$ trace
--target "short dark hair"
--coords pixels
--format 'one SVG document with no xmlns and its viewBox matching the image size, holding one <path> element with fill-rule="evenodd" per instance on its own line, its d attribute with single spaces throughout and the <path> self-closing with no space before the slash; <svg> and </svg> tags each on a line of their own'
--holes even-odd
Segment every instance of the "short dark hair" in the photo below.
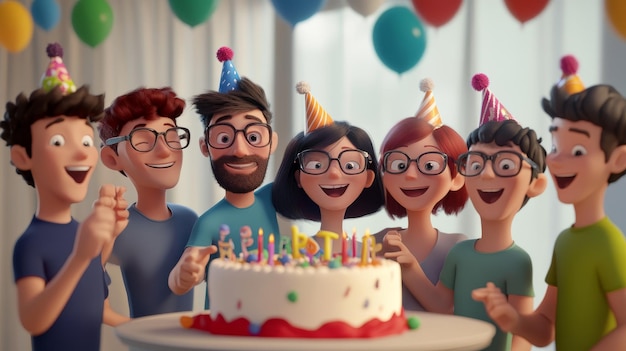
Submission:
<svg viewBox="0 0 626 351">
<path fill-rule="evenodd" d="M 19 145 L 25 148 L 28 156 L 32 158 L 32 142 L 31 125 L 41 119 L 54 117 L 62 115 L 79 117 L 95 123 L 101 119 L 104 106 L 104 94 L 98 95 L 90 95 L 88 85 L 83 85 L 73 93 L 65 95 L 58 86 L 48 92 L 41 89 L 34 90 L 28 98 L 21 92 L 16 98 L 16 102 L 7 102 L 4 119 L 0 122 L 0 126 L 3 130 L 0 137 L 6 141 L 6 146 Z M 34 180 L 30 170 L 21 170 L 16 168 L 16 172 L 22 176 L 28 185 L 34 187 Z"/>
<path fill-rule="evenodd" d="M 613 87 L 609 85 L 598 85 L 592 86 L 580 92 L 567 96 L 556 84 L 551 91 L 551 100 L 543 98 L 542 103 L 543 110 L 553 119 L 557 117 L 573 121 L 588 121 L 601 128 L 600 146 L 604 152 L 607 161 L 614 149 L 620 145 L 626 145 L 626 99 Z M 626 170 L 619 173 L 614 173 L 609 176 L 608 183 L 612 183 L 626 174 Z"/>
<path fill-rule="evenodd" d="M 505 146 L 511 144 L 517 145 L 526 156 L 537 164 L 538 168 L 532 170 L 532 178 L 537 178 L 540 173 L 544 173 L 546 168 L 545 157 L 546 159 L 546 151 L 541 145 L 541 138 L 538 138 L 535 131 L 527 127 L 522 127 L 519 123 L 514 120 L 506 120 L 502 121 L 488 121 L 471 132 L 467 139 L 467 144 L 468 148 L 477 143 L 494 143 L 499 146 Z M 522 203 L 522 207 L 526 204 L 529 199 L 527 196 Z"/>
<path fill-rule="evenodd" d="M 232 112 L 243 112 L 255 109 L 259 109 L 265 117 L 268 124 L 271 123 L 272 115 L 265 93 L 262 87 L 256 84 L 247 78 L 243 77 L 238 83 L 238 89 L 232 90 L 225 93 L 221 93 L 217 91 L 210 91 L 198 95 L 193 98 L 193 103 L 198 113 L 205 128 L 210 124 L 212 118 L 216 114 Z"/>
<path fill-rule="evenodd" d="M 320 207 L 310 199 L 303 189 L 299 187 L 295 178 L 295 172 L 300 170 L 296 155 L 300 152 L 307 149 L 323 148 L 336 142 L 345 136 L 358 149 L 367 152 L 370 156 L 371 161 L 366 168 L 375 172 L 375 180 L 369 188 L 365 188 L 358 198 L 346 210 L 345 218 L 356 218 L 376 212 L 381 208 L 384 202 L 382 183 L 380 179 L 373 144 L 368 134 L 362 129 L 344 122 L 336 121 L 332 124 L 315 130 L 305 135 L 302 131 L 293 138 L 287 146 L 279 169 L 275 178 L 272 190 L 272 201 L 277 212 L 289 219 L 304 219 L 316 221 L 321 221 Z"/>
</svg>

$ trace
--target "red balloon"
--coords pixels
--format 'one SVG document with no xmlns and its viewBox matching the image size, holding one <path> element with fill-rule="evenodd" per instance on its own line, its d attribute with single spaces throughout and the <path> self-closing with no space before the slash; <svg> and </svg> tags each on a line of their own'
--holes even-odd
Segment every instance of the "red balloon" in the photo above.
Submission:
<svg viewBox="0 0 626 351">
<path fill-rule="evenodd" d="M 550 0 L 505 0 L 505 4 L 513 16 L 522 24 L 527 21 L 535 17 L 540 14 L 547 5 Z"/>
<path fill-rule="evenodd" d="M 415 10 L 422 20 L 424 20 L 427 24 L 435 27 L 439 27 L 451 20 L 457 12 L 462 4 L 462 0 L 412 0 L 413 6 Z"/>
</svg>

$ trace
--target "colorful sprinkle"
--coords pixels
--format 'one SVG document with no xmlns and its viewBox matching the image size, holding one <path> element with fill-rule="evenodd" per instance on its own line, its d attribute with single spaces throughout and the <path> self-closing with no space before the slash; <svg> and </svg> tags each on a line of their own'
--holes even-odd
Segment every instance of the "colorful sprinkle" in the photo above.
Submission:
<svg viewBox="0 0 626 351">
<path fill-rule="evenodd" d="M 341 257 L 339 257 L 331 261 L 329 261 L 328 266 L 330 269 L 334 269 L 338 268 L 342 266 Z"/>
<path fill-rule="evenodd" d="M 364 308 L 368 308 L 369 306 L 369 301 L 370 300 L 366 299 L 363 306 Z"/>
<path fill-rule="evenodd" d="M 375 283 L 375 289 L 378 289 L 380 284 L 379 279 L 377 279 Z"/>
<path fill-rule="evenodd" d="M 240 310 L 242 305 L 242 304 L 241 300 L 238 300 L 237 303 L 237 310 Z"/>
<path fill-rule="evenodd" d="M 259 324 L 254 323 L 250 323 L 249 327 L 249 331 L 251 335 L 257 335 L 260 333 L 261 327 Z"/>
<path fill-rule="evenodd" d="M 292 303 L 297 301 L 298 297 L 297 293 L 293 291 L 292 291 L 288 293 L 287 298 Z"/>
<path fill-rule="evenodd" d="M 407 324 L 409 328 L 409 329 L 414 330 L 420 327 L 420 321 L 416 316 L 412 316 L 407 319 Z"/>
<path fill-rule="evenodd" d="M 348 286 L 345 291 L 344 293 L 344 297 L 347 297 L 349 295 L 350 291 L 350 287 Z"/>
</svg>

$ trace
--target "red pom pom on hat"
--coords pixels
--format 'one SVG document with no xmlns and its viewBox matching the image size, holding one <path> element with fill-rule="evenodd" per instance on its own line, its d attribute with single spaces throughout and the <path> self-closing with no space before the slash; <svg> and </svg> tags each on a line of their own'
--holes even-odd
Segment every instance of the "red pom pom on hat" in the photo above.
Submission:
<svg viewBox="0 0 626 351">
<path fill-rule="evenodd" d="M 480 73 L 474 75 L 471 81 L 472 87 L 477 91 L 482 91 L 488 87 L 489 85 L 489 81 L 488 77 L 484 74 Z"/>
<path fill-rule="evenodd" d="M 578 70 L 579 66 L 579 64 L 576 58 L 572 55 L 566 55 L 561 58 L 560 63 L 560 67 L 562 71 L 564 76 L 576 74 Z"/>
<path fill-rule="evenodd" d="M 224 47 L 219 48 L 216 55 L 219 61 L 222 62 L 232 60 L 234 54 L 232 49 L 228 47 L 224 46 Z"/>
<path fill-rule="evenodd" d="M 481 114 L 479 122 L 479 126 L 491 121 L 502 121 L 514 118 L 508 111 L 488 88 L 490 82 L 488 78 L 485 74 L 480 73 L 474 75 L 471 82 L 473 88 L 477 91 L 482 91 L 482 99 Z"/>
</svg>

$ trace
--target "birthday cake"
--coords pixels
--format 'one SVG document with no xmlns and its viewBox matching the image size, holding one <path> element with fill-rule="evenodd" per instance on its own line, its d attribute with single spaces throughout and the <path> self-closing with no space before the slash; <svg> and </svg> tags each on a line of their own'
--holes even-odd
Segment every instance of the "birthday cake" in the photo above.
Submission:
<svg viewBox="0 0 626 351">
<path fill-rule="evenodd" d="M 284 255 L 258 261 L 216 259 L 209 266 L 209 294 L 211 302 L 210 312 L 181 319 L 182 325 L 187 328 L 197 329 L 220 335 L 303 338 L 369 338 L 400 334 L 408 330 L 411 324 L 406 318 L 402 307 L 401 276 L 400 266 L 397 262 L 374 257 L 366 253 L 367 257 L 343 254 L 332 257 L 299 255 L 296 250 L 294 255 Z M 308 242 L 303 254 L 310 250 Z"/>
</svg>

